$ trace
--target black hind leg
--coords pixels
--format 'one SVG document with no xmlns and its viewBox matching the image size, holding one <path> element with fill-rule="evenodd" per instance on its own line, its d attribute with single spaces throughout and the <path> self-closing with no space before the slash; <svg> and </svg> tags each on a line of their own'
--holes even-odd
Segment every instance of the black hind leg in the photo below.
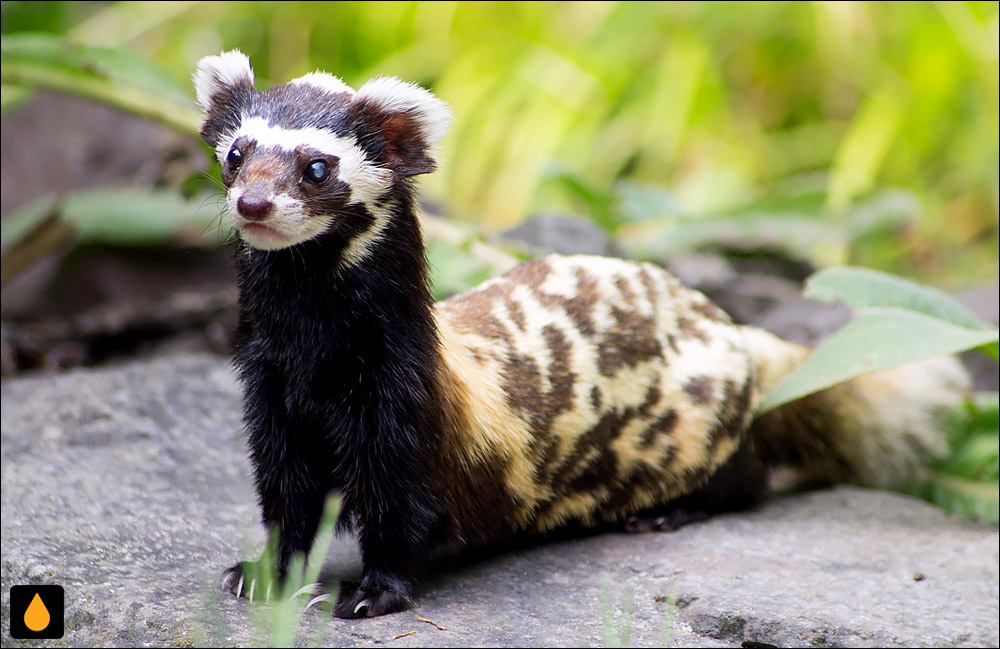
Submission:
<svg viewBox="0 0 1000 649">
<path fill-rule="evenodd" d="M 632 532 L 669 531 L 690 523 L 704 521 L 716 514 L 749 508 L 761 501 L 767 493 L 767 468 L 755 451 L 752 439 L 744 439 L 740 447 L 712 476 L 704 486 L 684 496 L 664 504 L 641 511 L 625 520 L 625 530 Z"/>
</svg>

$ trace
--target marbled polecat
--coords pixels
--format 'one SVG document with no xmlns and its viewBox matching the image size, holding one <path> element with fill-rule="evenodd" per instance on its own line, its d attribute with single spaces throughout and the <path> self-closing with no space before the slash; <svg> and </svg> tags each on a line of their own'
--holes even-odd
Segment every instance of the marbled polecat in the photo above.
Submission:
<svg viewBox="0 0 1000 649">
<path fill-rule="evenodd" d="M 810 353 L 757 329 L 737 326 L 713 304 L 654 265 L 588 256 L 548 257 L 524 263 L 505 275 L 438 304 L 432 302 L 412 178 L 436 168 L 432 150 L 449 126 L 450 110 L 425 89 L 383 77 L 354 90 L 333 76 L 318 72 L 257 92 L 248 57 L 234 51 L 201 60 L 194 78 L 198 101 L 206 114 L 200 133 L 217 153 L 227 194 L 227 211 L 241 243 L 237 258 L 241 314 L 235 360 L 245 393 L 245 422 L 263 520 L 278 532 L 278 574 L 285 575 L 292 553 L 309 551 L 328 492 L 342 494 L 341 527 L 358 533 L 364 565 L 361 583 L 342 586 L 335 611 L 341 617 L 375 616 L 408 607 L 423 564 L 432 555 L 571 525 L 590 526 L 639 516 L 673 525 L 751 504 L 765 494 L 772 471 L 791 468 L 804 480 L 886 485 L 913 472 L 922 458 L 946 450 L 932 424 L 932 413 L 959 400 L 967 379 L 951 358 L 869 375 L 800 400 L 752 421 L 760 397 Z M 227 572 L 230 589 L 243 589 L 242 567 Z"/>
</svg>

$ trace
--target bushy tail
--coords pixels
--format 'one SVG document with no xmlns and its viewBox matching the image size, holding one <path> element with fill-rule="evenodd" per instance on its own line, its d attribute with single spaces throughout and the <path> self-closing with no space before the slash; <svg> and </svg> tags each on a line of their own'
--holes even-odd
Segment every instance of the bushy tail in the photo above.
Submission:
<svg viewBox="0 0 1000 649">
<path fill-rule="evenodd" d="M 801 484 L 844 482 L 873 487 L 892 487 L 918 476 L 928 460 L 946 455 L 948 447 L 940 428 L 942 414 L 950 408 L 959 405 L 970 391 L 970 379 L 955 357 L 941 357 L 862 376 L 784 405 L 758 418 L 751 427 L 750 435 L 762 460 L 774 469 L 791 469 L 794 483 Z M 744 332 L 757 367 L 761 394 L 765 394 L 809 357 L 809 348 L 784 341 L 760 329 L 744 326 Z"/>
</svg>

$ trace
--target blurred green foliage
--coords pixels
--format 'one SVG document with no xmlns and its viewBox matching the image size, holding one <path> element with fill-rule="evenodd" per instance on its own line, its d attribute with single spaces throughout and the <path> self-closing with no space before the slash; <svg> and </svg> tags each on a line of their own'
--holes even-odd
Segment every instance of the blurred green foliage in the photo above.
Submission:
<svg viewBox="0 0 1000 649">
<path fill-rule="evenodd" d="M 455 129 L 442 145 L 443 169 L 423 180 L 425 194 L 452 215 L 492 231 L 512 226 L 529 214 L 545 211 L 585 212 L 644 255 L 669 254 L 684 246 L 703 247 L 717 230 L 738 232 L 741 219 L 765 241 L 808 233 L 810 243 L 785 246 L 816 263 L 856 263 L 951 285 L 996 277 L 998 259 L 998 3 L 749 3 L 703 2 L 456 3 L 142 2 L 105 3 L 3 2 L 2 34 L 39 30 L 64 35 L 72 42 L 129 48 L 159 65 L 184 88 L 199 57 L 236 47 L 251 55 L 261 85 L 283 81 L 320 67 L 356 85 L 384 73 L 430 86 L 455 109 Z M 906 211 L 858 230 L 857 213 L 883 198 L 885 188 L 899 188 L 913 197 Z M 636 219 L 635 197 L 645 200 Z M 638 245 L 658 238 L 660 248 Z M 780 217 L 760 222 L 762 213 Z"/>
<path fill-rule="evenodd" d="M 932 465 L 930 474 L 926 480 L 908 486 L 904 491 L 925 499 L 950 512 L 972 518 L 993 521 L 1000 521 L 1000 409 L 1000 401 L 996 392 L 978 393 L 966 406 L 965 412 L 955 412 L 945 429 L 948 435 L 951 451 L 950 455 Z"/>
</svg>

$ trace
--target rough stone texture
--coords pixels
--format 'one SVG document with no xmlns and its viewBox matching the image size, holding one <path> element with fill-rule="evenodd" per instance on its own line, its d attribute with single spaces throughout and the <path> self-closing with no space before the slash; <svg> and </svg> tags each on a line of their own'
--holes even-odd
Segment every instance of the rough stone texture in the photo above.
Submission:
<svg viewBox="0 0 1000 649">
<path fill-rule="evenodd" d="M 998 603 L 998 526 L 952 518 L 923 503 L 895 494 L 840 487 L 774 500 L 759 510 L 721 517 L 671 533 L 639 535 L 609 533 L 536 545 L 446 566 L 426 581 L 414 610 L 373 620 L 340 621 L 311 610 L 307 617 L 326 643 L 347 646 L 607 645 L 620 640 L 641 646 L 737 646 L 749 640 L 783 646 L 998 646 Z M 216 592 L 214 583 L 221 569 L 234 562 L 255 528 L 256 510 L 240 433 L 238 388 L 226 363 L 210 356 L 178 356 L 126 366 L 4 381 L 2 388 L 2 637 L 5 646 L 20 644 L 8 637 L 9 586 L 19 583 L 57 583 L 66 587 L 67 635 L 48 646 L 250 644 L 258 640 L 246 603 Z M 334 542 L 324 576 L 331 580 L 356 575 L 360 564 L 354 545 L 346 540 Z"/>
<path fill-rule="evenodd" d="M 621 247 L 611 238 L 607 232 L 590 219 L 571 215 L 543 214 L 528 218 L 516 227 L 502 234 L 501 238 L 520 243 L 528 250 L 539 256 L 550 253 L 566 254 L 591 254 L 609 256 L 624 256 Z"/>
</svg>

